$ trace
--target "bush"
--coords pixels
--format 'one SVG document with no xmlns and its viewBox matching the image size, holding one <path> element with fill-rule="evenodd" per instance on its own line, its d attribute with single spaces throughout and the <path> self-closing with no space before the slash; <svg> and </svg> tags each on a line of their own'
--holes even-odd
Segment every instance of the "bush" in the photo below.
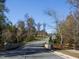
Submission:
<svg viewBox="0 0 79 59">
<path fill-rule="evenodd" d="M 35 36 L 31 35 L 33 36 L 30 36 L 26 38 L 26 42 L 37 40 L 35 38 Z"/>
</svg>

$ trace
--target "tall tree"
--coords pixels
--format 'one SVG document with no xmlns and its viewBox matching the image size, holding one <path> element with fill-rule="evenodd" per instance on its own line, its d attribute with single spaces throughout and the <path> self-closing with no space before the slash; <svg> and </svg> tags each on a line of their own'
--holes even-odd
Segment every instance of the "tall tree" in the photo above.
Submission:
<svg viewBox="0 0 79 59">
<path fill-rule="evenodd" d="M 17 26 L 20 31 L 23 31 L 25 29 L 25 25 L 24 21 L 18 21 L 18 25 Z"/>
<path fill-rule="evenodd" d="M 61 23 L 60 24 L 60 31 L 62 35 L 63 40 L 63 44 L 64 46 L 68 44 L 69 47 L 74 47 L 72 46 L 74 43 L 74 23 L 75 21 L 73 15 L 69 15 L 65 21 Z"/>
<path fill-rule="evenodd" d="M 24 21 L 18 21 L 17 26 L 17 41 L 23 41 L 24 39 L 25 29 L 25 25 Z"/>
<path fill-rule="evenodd" d="M 48 13 L 46 14 L 52 17 L 54 17 L 55 21 L 54 21 L 56 25 L 57 26 L 53 29 L 56 29 L 56 34 L 59 35 L 61 39 L 60 42 L 61 47 L 63 45 L 62 42 L 63 44 L 62 40 L 63 42 L 62 35 L 60 32 L 59 21 L 59 19 L 57 15 L 56 11 L 52 10 L 49 10 L 45 13 Z M 60 34 L 58 34 L 58 33 L 59 33 Z"/>
<path fill-rule="evenodd" d="M 5 8 L 5 0 L 0 0 L 0 30 L 2 30 L 5 24 L 6 18 L 5 14 L 3 13 L 6 11 Z"/>
<path fill-rule="evenodd" d="M 37 25 L 37 30 L 40 31 L 41 24 L 39 22 Z"/>
<path fill-rule="evenodd" d="M 74 28 L 75 32 L 74 35 L 75 33 L 74 37 L 75 43 L 74 47 L 75 49 L 77 45 L 79 48 L 79 0 L 68 0 L 69 3 L 74 7 L 76 8 L 74 10 L 76 11 L 73 11 L 74 15 L 73 13 L 75 21 L 75 25 Z"/>
<path fill-rule="evenodd" d="M 33 18 L 31 17 L 30 16 L 27 20 L 27 40 L 34 40 L 35 38 L 36 30 L 35 26 L 35 22 Z"/>
<path fill-rule="evenodd" d="M 2 40 L 2 34 L 4 27 L 5 29 L 6 23 L 6 17 L 4 13 L 6 11 L 5 4 L 6 0 L 0 0 L 0 43 L 3 47 L 4 43 L 3 44 L 4 40 Z"/>
</svg>

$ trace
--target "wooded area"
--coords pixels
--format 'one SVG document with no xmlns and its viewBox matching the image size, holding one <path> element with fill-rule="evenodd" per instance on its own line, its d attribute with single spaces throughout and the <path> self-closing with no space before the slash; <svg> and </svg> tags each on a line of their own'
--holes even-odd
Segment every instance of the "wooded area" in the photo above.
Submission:
<svg viewBox="0 0 79 59">
<path fill-rule="evenodd" d="M 33 17 L 28 16 L 28 14 L 25 18 L 25 21 L 20 20 L 16 25 L 13 25 L 11 21 L 9 20 L 5 14 L 5 12 L 8 13 L 9 11 L 6 7 L 5 2 L 7 1 L 5 0 L 0 0 L 0 49 L 5 49 L 5 45 L 8 44 L 13 44 L 11 43 L 17 44 L 15 43 L 22 44 L 25 42 L 36 40 L 39 40 L 35 38 L 39 36 L 41 36 L 43 38 L 47 36 L 48 36 L 48 34 L 45 30 L 46 25 L 44 23 L 43 26 L 43 30 L 40 30 L 41 23 L 40 25 L 40 23 L 36 24 L 33 18 Z M 59 22 L 60 19 L 57 19 L 56 15 L 54 13 L 54 16 L 56 20 L 56 22 L 55 22 L 57 26 L 56 28 L 57 32 L 55 33 L 56 37 L 55 41 L 54 42 L 55 44 L 62 45 L 63 48 L 68 48 L 79 49 L 79 0 L 68 0 L 68 3 L 74 7 L 75 7 L 75 11 L 71 11 L 71 13 L 66 17 L 67 18 L 63 20 L 65 21 L 61 21 Z M 52 16 L 51 12 L 49 11 L 48 10 L 48 15 L 51 16 Z"/>
</svg>

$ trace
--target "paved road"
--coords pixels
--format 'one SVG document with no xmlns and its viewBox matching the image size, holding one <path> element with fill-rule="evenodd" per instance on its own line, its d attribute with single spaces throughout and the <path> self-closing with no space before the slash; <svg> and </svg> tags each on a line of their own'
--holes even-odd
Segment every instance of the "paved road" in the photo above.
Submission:
<svg viewBox="0 0 79 59">
<path fill-rule="evenodd" d="M 36 42 L 29 43 L 23 47 L 22 48 L 18 48 L 18 49 L 4 52 L 0 52 L 0 59 L 63 59 L 63 58 L 54 54 L 54 52 L 50 52 L 52 51 L 46 49 L 43 47 L 42 46 L 44 42 L 40 41 Z"/>
</svg>

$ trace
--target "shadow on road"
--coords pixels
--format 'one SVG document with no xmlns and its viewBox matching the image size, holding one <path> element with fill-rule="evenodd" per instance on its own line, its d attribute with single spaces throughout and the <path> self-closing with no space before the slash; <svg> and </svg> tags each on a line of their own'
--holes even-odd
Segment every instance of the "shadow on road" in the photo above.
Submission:
<svg viewBox="0 0 79 59">
<path fill-rule="evenodd" d="M 50 50 L 48 49 L 43 48 L 45 47 L 36 46 L 38 45 L 34 46 L 35 45 L 31 46 L 33 45 L 28 45 L 28 47 L 24 47 L 23 49 L 23 47 L 19 49 L 7 51 L 4 52 L 0 52 L 0 56 L 9 57 L 22 55 L 29 55 L 33 54 L 42 53 L 50 52 Z"/>
</svg>

